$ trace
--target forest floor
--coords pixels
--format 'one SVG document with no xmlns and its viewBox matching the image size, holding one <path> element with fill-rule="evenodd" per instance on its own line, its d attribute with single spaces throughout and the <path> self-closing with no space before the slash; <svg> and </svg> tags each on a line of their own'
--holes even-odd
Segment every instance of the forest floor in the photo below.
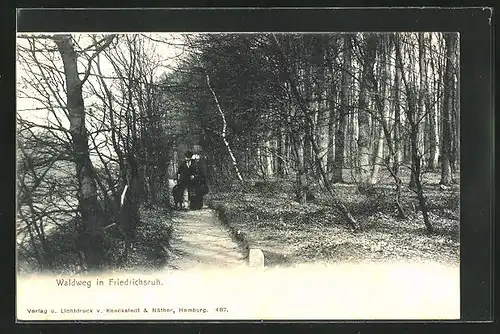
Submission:
<svg viewBox="0 0 500 334">
<path fill-rule="evenodd" d="M 210 205 L 223 213 L 225 222 L 234 230 L 246 246 L 259 248 L 263 250 L 266 260 L 266 266 L 286 265 L 316 262 L 336 263 L 343 262 L 435 262 L 455 266 L 459 265 L 459 192 L 457 184 L 444 189 L 432 180 L 426 184 L 425 189 L 431 222 L 435 230 L 431 235 L 426 232 L 421 212 L 415 195 L 408 189 L 402 193 L 403 205 L 407 214 L 407 219 L 398 218 L 393 201 L 393 189 L 388 184 L 375 187 L 369 195 L 361 194 L 355 185 L 346 184 L 336 185 L 337 196 L 349 209 L 355 218 L 364 227 L 363 231 L 353 231 L 342 216 L 329 202 L 328 198 L 317 195 L 313 201 L 301 205 L 292 199 L 289 192 L 273 185 L 272 190 L 260 188 L 258 190 L 242 192 L 222 192 L 211 194 L 208 199 Z"/>
<path fill-rule="evenodd" d="M 109 259 L 109 269 L 154 271 L 165 268 L 183 269 L 208 265 L 216 267 L 242 264 L 245 247 L 255 247 L 263 250 L 267 267 L 309 263 L 400 262 L 436 262 L 448 265 L 458 266 L 460 245 L 459 236 L 459 185 L 443 188 L 438 185 L 438 175 L 430 174 L 426 181 L 425 189 L 431 222 L 436 232 L 430 235 L 426 232 L 415 194 L 408 189 L 404 189 L 401 199 L 408 218 L 398 218 L 393 201 L 394 189 L 387 180 L 376 186 L 368 193 L 362 193 L 355 184 L 335 184 L 335 190 L 338 198 L 364 227 L 363 231 L 353 231 L 322 191 L 315 190 L 315 199 L 305 204 L 294 202 L 291 182 L 261 182 L 259 186 L 247 189 L 210 193 L 206 201 L 215 211 L 207 209 L 183 212 L 173 212 L 165 207 L 142 207 L 140 212 L 142 224 L 138 227 L 137 238 L 130 249 L 126 262 L 122 261 L 124 247 L 120 236 L 110 230 L 105 233 L 106 248 Z M 57 228 L 47 236 L 47 258 L 51 264 L 51 270 L 63 273 L 79 273 L 75 226 L 68 224 Z M 38 271 L 34 250 L 29 248 L 18 248 L 18 269 L 22 272 Z"/>
</svg>

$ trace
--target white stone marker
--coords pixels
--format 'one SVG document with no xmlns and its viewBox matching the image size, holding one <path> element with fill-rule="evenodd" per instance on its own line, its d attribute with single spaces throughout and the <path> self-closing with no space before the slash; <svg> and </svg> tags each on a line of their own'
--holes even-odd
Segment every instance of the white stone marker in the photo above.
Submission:
<svg viewBox="0 0 500 334">
<path fill-rule="evenodd" d="M 252 267 L 263 268 L 264 266 L 264 255 L 262 251 L 262 250 L 255 248 L 251 248 L 249 251 L 249 266 Z"/>
</svg>

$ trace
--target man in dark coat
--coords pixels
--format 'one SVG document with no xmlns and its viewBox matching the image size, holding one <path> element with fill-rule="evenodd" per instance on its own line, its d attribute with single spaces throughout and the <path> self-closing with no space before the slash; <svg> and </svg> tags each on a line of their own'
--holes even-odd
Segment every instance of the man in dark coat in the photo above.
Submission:
<svg viewBox="0 0 500 334">
<path fill-rule="evenodd" d="M 208 192 L 208 188 L 206 182 L 205 174 L 200 162 L 200 158 L 198 155 L 194 155 L 191 160 L 192 162 L 192 171 L 191 175 L 193 176 L 191 180 L 190 204 L 190 208 L 195 209 L 201 209 L 203 206 L 203 196 Z"/>
<path fill-rule="evenodd" d="M 184 190 L 184 196 L 183 207 L 187 208 L 188 204 L 190 209 L 201 209 L 203 206 L 203 197 L 207 192 L 207 188 L 205 176 L 203 170 L 200 165 L 198 155 L 193 156 L 192 151 L 187 151 L 185 154 L 185 160 L 179 166 L 177 176 L 178 183 Z"/>
<path fill-rule="evenodd" d="M 183 200 L 182 207 L 186 209 L 189 205 L 188 203 L 189 201 L 189 193 L 192 187 L 194 178 L 193 173 L 193 165 L 191 159 L 192 155 L 193 155 L 191 151 L 187 151 L 185 154 L 185 160 L 180 163 L 178 168 L 177 175 L 177 185 L 182 188 L 183 196 Z"/>
</svg>

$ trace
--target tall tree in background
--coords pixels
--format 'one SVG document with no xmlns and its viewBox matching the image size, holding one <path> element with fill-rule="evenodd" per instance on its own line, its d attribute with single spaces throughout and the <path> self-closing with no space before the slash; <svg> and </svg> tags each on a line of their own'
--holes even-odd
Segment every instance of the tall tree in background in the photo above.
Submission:
<svg viewBox="0 0 500 334">
<path fill-rule="evenodd" d="M 370 139 L 369 108 L 369 89 L 373 82 L 372 78 L 378 40 L 378 36 L 375 34 L 367 34 L 363 49 L 364 51 L 362 77 L 361 76 L 358 108 L 359 112 L 358 117 L 359 134 L 358 141 L 360 172 L 360 184 L 365 185 L 370 183 L 371 172 L 370 168 L 371 164 Z"/>
<path fill-rule="evenodd" d="M 451 159 L 452 149 L 452 117 L 454 106 L 453 100 L 454 78 L 454 68 L 453 61 L 457 45 L 456 34 L 444 34 L 446 57 L 446 65 L 444 75 L 444 88 L 442 114 L 442 130 L 441 153 L 441 178 L 440 183 L 444 185 L 449 185 L 452 181 Z"/>
<path fill-rule="evenodd" d="M 375 139 L 374 152 L 374 163 L 371 178 L 371 184 L 374 184 L 378 182 L 380 168 L 384 163 L 384 146 L 386 142 L 390 157 L 393 155 L 393 139 L 389 130 L 390 122 L 390 110 L 389 112 L 390 100 L 389 96 L 390 90 L 390 75 L 391 65 L 390 58 L 392 51 L 392 45 L 388 34 L 380 36 L 379 41 L 380 59 L 378 81 L 375 77 L 375 75 L 372 76 L 372 87 L 375 88 L 374 93 L 375 104 L 378 112 L 374 114 L 374 119 L 378 121 L 379 126 L 378 131 L 378 135 Z M 377 133 L 376 126 L 375 128 L 375 133 Z"/>
<path fill-rule="evenodd" d="M 352 36 L 349 34 L 344 34 L 343 39 L 343 53 L 342 76 L 338 122 L 335 138 L 335 153 L 333 177 L 333 182 L 344 182 L 343 174 L 345 150 L 345 145 L 347 126 L 347 119 L 351 109 L 350 106 L 351 102 L 350 97 L 350 93 L 352 77 L 352 62 L 351 58 L 352 50 Z"/>
<path fill-rule="evenodd" d="M 410 170 L 412 177 L 410 183 L 411 187 L 411 181 L 415 183 L 414 187 L 423 216 L 424 223 L 428 233 L 432 233 L 434 229 L 430 222 L 426 200 L 423 189 L 422 180 L 422 157 L 423 155 L 419 149 L 419 145 L 418 140 L 421 127 L 421 123 L 424 118 L 420 109 L 422 106 L 419 102 L 419 94 L 417 89 L 417 85 L 414 79 L 416 77 L 410 75 L 411 71 L 405 71 L 409 73 L 408 77 L 403 73 L 402 78 L 403 84 L 406 94 L 406 101 L 407 107 L 405 111 L 405 115 L 407 120 L 410 143 L 409 147 L 411 158 L 411 166 Z M 402 70 L 404 69 L 401 40 L 405 38 L 401 36 L 395 36 L 394 41 L 395 41 L 396 57 L 397 64 Z M 407 49 L 412 49 L 413 45 L 410 43 L 406 43 Z"/>
<path fill-rule="evenodd" d="M 395 195 L 395 200 L 398 210 L 399 215 L 402 219 L 406 217 L 401 201 L 402 181 L 400 175 L 400 167 L 403 159 L 402 155 L 401 144 L 403 141 L 403 131 L 401 121 L 401 96 L 402 68 L 398 65 L 399 61 L 398 58 L 400 54 L 396 52 L 396 63 L 394 77 L 394 102 L 393 106 L 394 110 L 394 121 L 393 130 L 394 148 L 389 158 L 389 164 L 388 169 L 392 177 L 394 178 L 396 186 Z M 392 158 L 392 164 L 390 163 Z"/>
</svg>

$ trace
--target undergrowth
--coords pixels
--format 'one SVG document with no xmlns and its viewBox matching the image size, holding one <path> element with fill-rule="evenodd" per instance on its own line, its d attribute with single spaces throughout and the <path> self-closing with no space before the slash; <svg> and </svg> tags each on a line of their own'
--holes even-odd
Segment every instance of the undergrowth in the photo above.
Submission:
<svg viewBox="0 0 500 334">
<path fill-rule="evenodd" d="M 436 184 L 426 184 L 426 195 L 430 219 L 436 231 L 431 235 L 427 234 L 416 196 L 410 189 L 403 189 L 401 201 L 407 216 L 406 218 L 399 217 L 394 201 L 394 189 L 389 185 L 376 186 L 366 191 L 361 191 L 353 184 L 334 184 L 336 199 L 345 205 L 364 228 L 362 232 L 353 231 L 340 212 L 336 209 L 330 196 L 323 190 L 314 188 L 315 198 L 305 204 L 299 204 L 294 200 L 293 187 L 281 181 L 273 183 L 260 182 L 244 191 L 221 191 L 210 196 L 214 207 L 224 211 L 228 221 L 235 229 L 244 232 L 252 246 L 259 247 L 270 254 L 281 253 L 288 262 L 296 262 L 324 260 L 329 261 L 357 261 L 370 260 L 379 261 L 400 260 L 425 261 L 429 260 L 450 263 L 458 263 L 459 255 L 459 194 L 458 187 L 451 187 L 444 190 Z"/>
<path fill-rule="evenodd" d="M 117 229 L 110 228 L 105 230 L 102 239 L 105 255 L 105 269 L 112 270 L 149 269 L 162 268 L 168 259 L 168 249 L 172 231 L 168 216 L 161 207 L 141 207 L 140 212 L 141 223 L 137 227 L 135 238 L 132 242 L 125 260 L 125 244 L 123 236 Z M 43 248 L 39 240 L 32 242 L 27 240 L 18 246 L 17 257 L 18 269 L 20 273 L 45 272 L 56 272 L 62 274 L 75 274 L 83 271 L 80 249 L 78 242 L 77 222 L 74 220 L 65 224 L 61 224 L 53 228 L 46 236 Z"/>
</svg>

